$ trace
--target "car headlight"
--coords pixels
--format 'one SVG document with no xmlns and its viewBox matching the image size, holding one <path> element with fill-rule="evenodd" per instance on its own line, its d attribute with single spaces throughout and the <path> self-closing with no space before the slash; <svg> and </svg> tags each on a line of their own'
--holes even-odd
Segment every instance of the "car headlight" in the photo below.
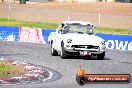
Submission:
<svg viewBox="0 0 132 88">
<path fill-rule="evenodd" d="M 103 49 L 106 49 L 106 46 L 102 46 L 99 48 Z"/>
<path fill-rule="evenodd" d="M 100 48 L 103 49 L 105 49 L 106 48 L 105 43 L 105 41 L 102 41 L 101 44 Z"/>
<path fill-rule="evenodd" d="M 72 43 L 72 39 L 68 39 L 67 42 L 68 43 Z"/>
</svg>

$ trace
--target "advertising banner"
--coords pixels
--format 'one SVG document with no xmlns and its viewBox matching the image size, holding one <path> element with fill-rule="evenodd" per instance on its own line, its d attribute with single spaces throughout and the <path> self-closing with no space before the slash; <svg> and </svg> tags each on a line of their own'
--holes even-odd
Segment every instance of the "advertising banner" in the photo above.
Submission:
<svg viewBox="0 0 132 88">
<path fill-rule="evenodd" d="M 114 49 L 127 50 L 132 50 L 132 36 L 128 35 L 121 35 L 107 34 L 97 33 L 96 35 L 102 38 L 106 41 L 106 47 L 109 49 Z"/>
<path fill-rule="evenodd" d="M 56 31 L 52 29 L 48 29 L 44 28 L 46 29 L 36 28 L 22 27 L 6 26 L 0 26 L 0 40 L 9 41 L 27 42 L 36 43 L 48 44 L 48 36 L 49 36 L 51 32 L 55 32 Z M 97 33 L 96 36 L 98 36 L 102 38 L 106 41 L 106 47 L 109 49 L 115 49 L 124 50 L 128 50 L 132 51 L 132 35 L 119 35 L 109 34 Z"/>
</svg>

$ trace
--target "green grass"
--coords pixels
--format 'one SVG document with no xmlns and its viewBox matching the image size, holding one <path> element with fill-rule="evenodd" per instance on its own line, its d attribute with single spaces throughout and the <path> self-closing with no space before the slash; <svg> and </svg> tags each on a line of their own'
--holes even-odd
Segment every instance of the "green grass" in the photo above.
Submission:
<svg viewBox="0 0 132 88">
<path fill-rule="evenodd" d="M 111 34 L 115 34 L 128 35 L 132 35 L 132 30 L 125 28 L 115 28 L 101 27 L 97 27 L 96 30 L 97 33 L 102 33 Z"/>
<path fill-rule="evenodd" d="M 46 22 L 36 22 L 22 21 L 10 19 L 9 21 L 7 18 L 0 18 L 0 25 L 13 26 L 21 26 L 35 28 L 43 28 L 56 29 L 59 25 L 59 23 L 55 23 L 51 22 L 50 23 Z M 119 34 L 132 35 L 132 30 L 125 28 L 115 28 L 101 27 L 97 27 L 96 29 L 96 33 L 100 33 L 113 34 Z"/>
<path fill-rule="evenodd" d="M 0 18 L 0 25 L 13 26 L 21 26 L 35 28 L 47 28 L 56 29 L 57 28 L 59 24 L 54 23 L 50 23 L 44 22 L 46 23 L 39 22 L 35 22 L 23 21 L 15 20 L 11 19 L 9 20 L 5 18 Z"/>
<path fill-rule="evenodd" d="M 11 69 L 10 66 L 5 63 L 6 62 L 0 61 L 0 72 L 3 71 L 7 71 Z"/>
<path fill-rule="evenodd" d="M 0 60 L 0 77 L 5 77 L 8 71 L 9 72 L 11 69 L 10 65 L 9 65 L 5 62 Z"/>
<path fill-rule="evenodd" d="M 11 63 L 5 60 L 0 60 L 0 78 L 4 78 L 17 77 L 28 72 L 29 71 L 22 66 L 18 65 L 14 65 Z"/>
</svg>

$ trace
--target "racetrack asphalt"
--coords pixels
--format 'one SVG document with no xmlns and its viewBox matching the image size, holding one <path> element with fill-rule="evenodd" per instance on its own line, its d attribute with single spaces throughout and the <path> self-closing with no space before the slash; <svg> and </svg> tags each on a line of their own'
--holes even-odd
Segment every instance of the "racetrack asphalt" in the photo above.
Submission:
<svg viewBox="0 0 132 88">
<path fill-rule="evenodd" d="M 86 59 L 82 57 L 72 57 L 68 59 L 62 59 L 58 56 L 51 56 L 50 51 L 50 47 L 47 45 L 38 44 L 26 43 L 8 42 L 6 42 L 0 41 L 0 57 L 8 58 L 10 59 L 22 61 L 28 63 L 32 63 L 38 65 L 44 66 L 55 70 L 61 73 L 62 74 L 62 78 L 55 81 L 45 83 L 33 84 L 20 85 L 4 86 L 0 86 L 0 88 L 131 88 L 132 86 L 132 82 L 128 84 L 87 84 L 83 86 L 78 85 L 76 82 L 75 78 L 77 71 L 77 67 L 81 65 L 82 65 L 88 74 L 128 74 L 132 75 L 132 52 L 130 51 L 112 50 L 107 50 L 105 60 L 95 60 L 93 56 L 93 59 Z"/>
</svg>

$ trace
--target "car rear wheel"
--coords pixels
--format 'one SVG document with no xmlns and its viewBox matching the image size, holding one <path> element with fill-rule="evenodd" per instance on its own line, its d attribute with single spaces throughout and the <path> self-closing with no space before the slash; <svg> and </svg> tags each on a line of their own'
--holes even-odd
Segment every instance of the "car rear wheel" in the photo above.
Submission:
<svg viewBox="0 0 132 88">
<path fill-rule="evenodd" d="M 97 55 L 97 59 L 100 60 L 104 60 L 105 52 L 104 52 L 101 54 Z"/>
</svg>

